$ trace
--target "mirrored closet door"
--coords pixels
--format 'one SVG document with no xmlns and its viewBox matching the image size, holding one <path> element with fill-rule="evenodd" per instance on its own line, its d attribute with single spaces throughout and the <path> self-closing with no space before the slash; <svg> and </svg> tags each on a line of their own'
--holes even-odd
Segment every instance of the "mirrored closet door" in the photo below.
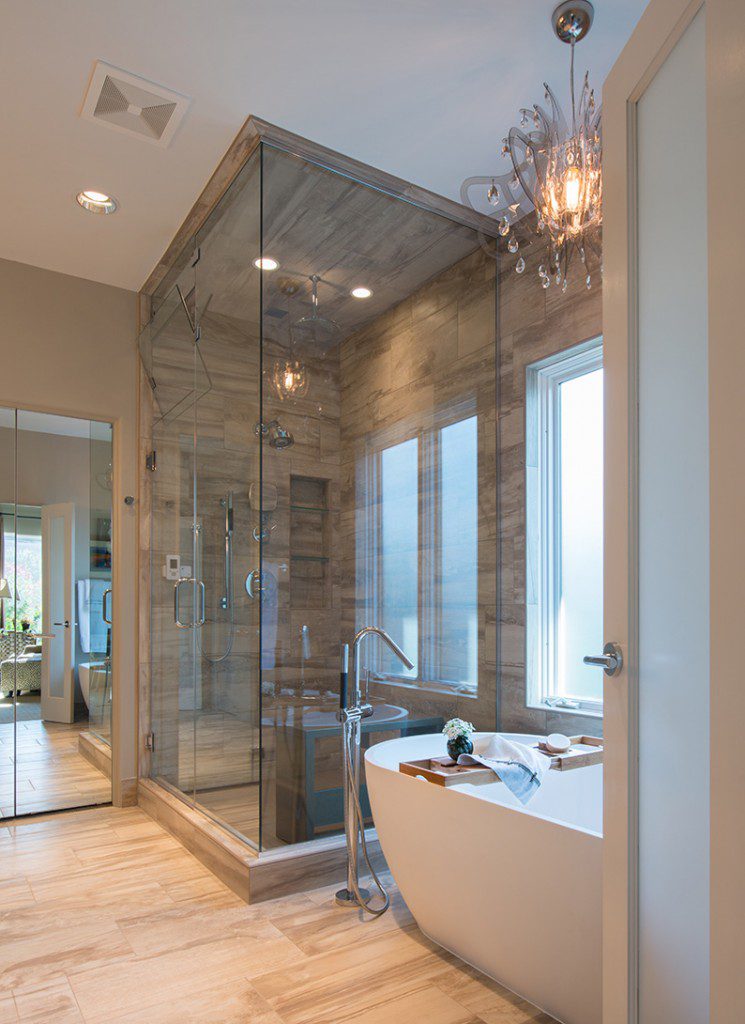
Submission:
<svg viewBox="0 0 745 1024">
<path fill-rule="evenodd" d="M 7 408 L 0 410 L 0 817 L 5 818 L 110 802 L 111 796 L 112 618 L 112 424 Z"/>
</svg>

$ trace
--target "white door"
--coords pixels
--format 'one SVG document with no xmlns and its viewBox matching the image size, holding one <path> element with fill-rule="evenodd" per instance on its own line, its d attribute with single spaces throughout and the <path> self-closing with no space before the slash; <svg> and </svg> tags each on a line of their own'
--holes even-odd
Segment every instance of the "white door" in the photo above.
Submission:
<svg viewBox="0 0 745 1024">
<path fill-rule="evenodd" d="M 603 96 L 604 186 L 604 355 L 606 396 L 605 509 L 605 636 L 622 647 L 625 663 L 622 673 L 605 679 L 604 706 L 606 749 L 604 808 L 603 1024 L 728 1024 L 745 1019 L 743 970 L 733 969 L 742 951 L 742 876 L 730 837 L 742 832 L 742 755 L 735 740 L 743 723 L 736 710 L 743 688 L 737 650 L 743 622 L 742 585 L 742 448 L 732 419 L 743 418 L 741 300 L 730 271 L 742 258 L 741 176 L 731 174 L 745 154 L 742 101 L 745 96 L 745 4 L 740 0 L 652 0 L 605 84 Z M 715 709 L 727 700 L 730 708 L 727 743 Z M 715 899 L 727 874 L 727 899 Z M 719 838 L 724 827 L 730 832 L 729 845 Z"/>
<path fill-rule="evenodd" d="M 70 724 L 74 717 L 74 582 L 73 571 L 75 543 L 74 530 L 74 503 L 61 503 L 42 507 L 42 615 L 43 631 L 41 710 L 43 720 Z"/>
</svg>

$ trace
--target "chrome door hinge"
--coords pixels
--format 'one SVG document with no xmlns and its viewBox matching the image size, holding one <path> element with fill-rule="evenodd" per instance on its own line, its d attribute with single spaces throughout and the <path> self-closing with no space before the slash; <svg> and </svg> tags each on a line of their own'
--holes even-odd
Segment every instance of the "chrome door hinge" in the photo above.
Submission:
<svg viewBox="0 0 745 1024">
<path fill-rule="evenodd" d="M 154 733 L 151 731 L 146 735 L 145 740 L 145 746 L 148 751 L 154 752 L 155 748 L 155 744 Z"/>
<path fill-rule="evenodd" d="M 154 448 L 146 457 L 146 469 L 152 472 L 155 472 L 157 468 L 157 453 Z"/>
</svg>

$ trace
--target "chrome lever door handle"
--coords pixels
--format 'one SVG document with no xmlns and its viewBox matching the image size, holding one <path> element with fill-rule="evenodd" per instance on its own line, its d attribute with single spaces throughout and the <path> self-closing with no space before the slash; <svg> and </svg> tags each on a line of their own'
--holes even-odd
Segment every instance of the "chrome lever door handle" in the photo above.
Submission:
<svg viewBox="0 0 745 1024">
<path fill-rule="evenodd" d="M 617 643 L 611 642 L 607 642 L 604 646 L 602 655 L 592 656 L 593 655 L 583 657 L 583 663 L 590 666 L 602 667 L 606 675 L 611 676 L 617 675 L 621 672 L 623 665 L 623 657 L 621 648 Z"/>
</svg>

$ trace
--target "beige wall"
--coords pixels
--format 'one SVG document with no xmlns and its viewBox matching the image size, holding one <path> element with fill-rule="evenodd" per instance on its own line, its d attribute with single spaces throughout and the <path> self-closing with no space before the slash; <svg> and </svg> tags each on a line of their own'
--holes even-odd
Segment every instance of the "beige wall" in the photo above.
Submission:
<svg viewBox="0 0 745 1024">
<path fill-rule="evenodd" d="M 124 495 L 137 495 L 136 452 L 136 299 L 134 293 L 18 263 L 0 260 L 0 307 L 3 311 L 2 358 L 0 381 L 0 405 L 114 422 L 113 542 L 114 546 L 114 692 L 113 777 L 115 802 L 132 802 L 136 783 L 136 577 L 136 506 L 124 506 Z"/>
</svg>

